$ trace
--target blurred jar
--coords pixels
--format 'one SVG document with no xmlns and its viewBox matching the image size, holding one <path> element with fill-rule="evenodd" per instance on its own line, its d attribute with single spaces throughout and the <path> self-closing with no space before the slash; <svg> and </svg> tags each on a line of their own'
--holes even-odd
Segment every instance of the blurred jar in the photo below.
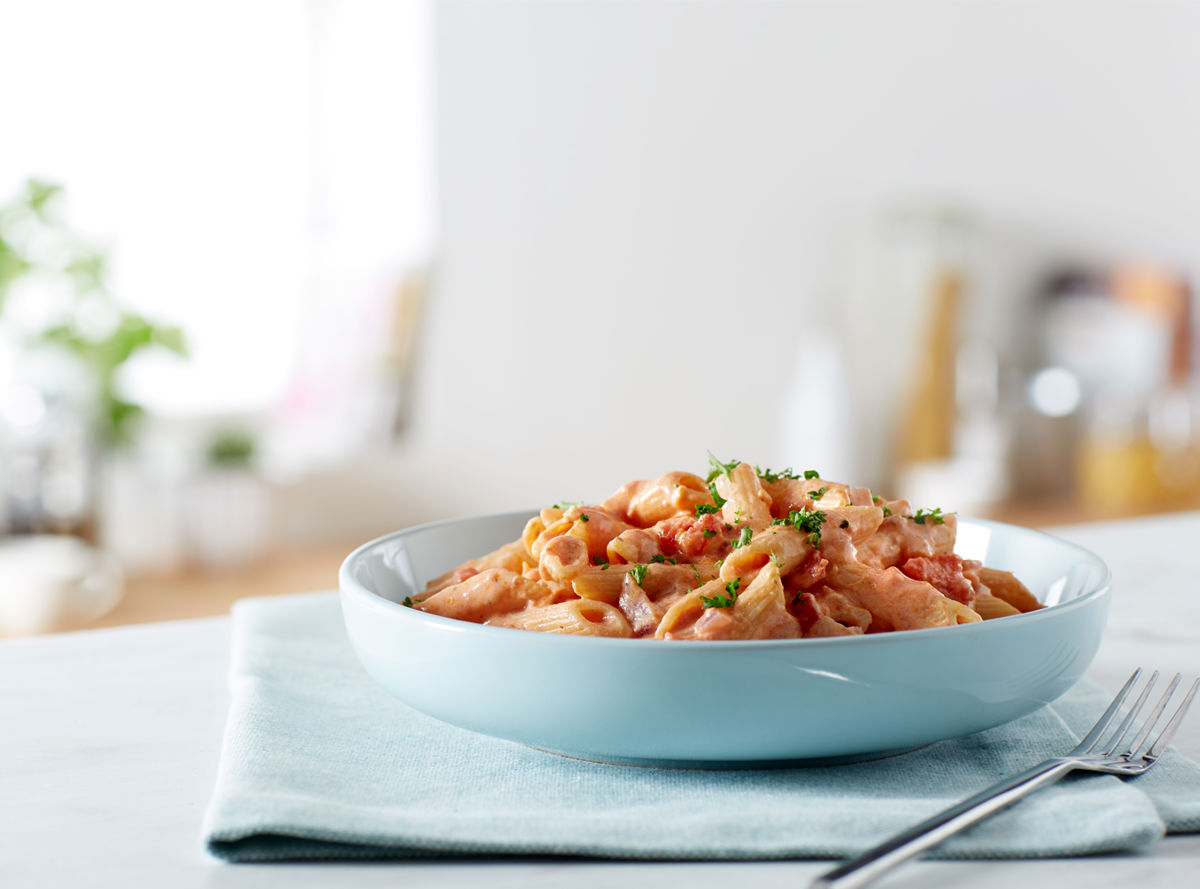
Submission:
<svg viewBox="0 0 1200 889">
<path fill-rule="evenodd" d="M 261 556 L 266 547 L 270 523 L 270 491 L 257 466 L 257 436 L 245 430 L 226 430 L 216 434 L 209 443 L 204 462 L 183 490 L 185 508 L 182 513 L 184 538 L 191 555 L 201 567 L 208 569 L 233 569 L 251 564 Z"/>
<path fill-rule="evenodd" d="M 70 534 L 90 541 L 95 538 L 94 504 L 96 450 L 88 417 L 63 397 L 50 394 L 26 382 L 10 382 L 0 388 L 0 531 L 10 534 Z"/>
<path fill-rule="evenodd" d="M 123 572 L 117 558 L 91 545 L 96 535 L 95 481 L 98 456 L 90 415 L 70 393 L 78 389 L 53 385 L 53 376 L 26 371 L 46 370 L 35 360 L 24 366 L 18 379 L 11 365 L 0 367 L 0 451 L 0 636 L 16 636 L 79 628 L 107 613 L 119 602 L 124 590 Z"/>
<path fill-rule="evenodd" d="M 1107 513 L 1148 512 L 1200 507 L 1200 406 L 1193 391 L 1176 385 L 1155 392 L 1147 399 L 1101 392 L 1088 411 L 1086 431 L 1078 451 L 1077 480 L 1081 499 L 1085 505 Z"/>
<path fill-rule="evenodd" d="M 965 512 L 982 512 L 1005 497 L 1008 489 L 1007 453 L 1010 446 L 1005 428 L 1002 383 L 1008 336 L 997 316 L 1004 316 L 1006 307 L 989 304 L 986 294 L 990 281 L 991 232 L 966 207 L 930 201 L 896 208 L 881 220 L 877 265 L 880 277 L 873 305 L 859 308 L 857 326 L 867 317 L 875 321 L 874 337 L 888 356 L 888 373 L 881 375 L 875 362 L 858 362 L 866 375 L 855 392 L 878 401 L 867 410 L 884 418 L 888 427 L 871 436 L 885 452 L 882 488 L 902 492 L 915 502 L 930 503 Z"/>
<path fill-rule="evenodd" d="M 1186 280 L 1170 271 L 1133 265 L 1107 270 L 1066 269 L 1050 277 L 1042 299 L 1042 366 L 1030 376 L 1028 394 L 1036 422 L 1026 426 L 1054 430 L 1030 454 L 1044 453 L 1042 474 L 1060 477 L 1072 486 L 1082 506 L 1104 514 L 1140 513 L 1200 506 L 1200 467 L 1198 463 L 1197 406 L 1192 378 L 1191 296 Z"/>
<path fill-rule="evenodd" d="M 120 601 L 124 589 L 123 570 L 115 557 L 72 536 L 56 534 L 23 534 L 0 539 L 0 637 L 29 635 L 80 628 L 106 614 Z"/>
</svg>

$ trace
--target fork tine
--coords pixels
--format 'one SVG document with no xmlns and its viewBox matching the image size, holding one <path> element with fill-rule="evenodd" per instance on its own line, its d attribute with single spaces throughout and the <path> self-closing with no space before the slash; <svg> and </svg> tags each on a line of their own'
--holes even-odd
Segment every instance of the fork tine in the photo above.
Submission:
<svg viewBox="0 0 1200 889">
<path fill-rule="evenodd" d="M 1177 673 L 1171 680 L 1163 694 L 1151 712 L 1146 718 L 1140 730 L 1132 742 L 1120 754 L 1129 757 L 1135 756 L 1157 723 L 1163 711 L 1173 695 L 1181 680 L 1181 674 Z"/>
<path fill-rule="evenodd" d="M 1200 679 L 1196 679 L 1193 683 L 1180 705 L 1166 726 L 1159 735 L 1143 758 L 1152 761 L 1161 756 L 1187 712 L 1200 686 Z"/>
<path fill-rule="evenodd" d="M 1124 701 L 1133 685 L 1142 673 L 1140 666 L 1132 674 L 1093 727 L 1072 752 L 1073 756 L 1088 752 L 1108 727 L 1117 712 Z"/>
<path fill-rule="evenodd" d="M 1156 669 L 1151 675 L 1142 691 L 1127 714 L 1101 751 L 1105 756 L 1111 756 L 1116 753 L 1122 742 L 1133 726 L 1135 721 L 1145 704 L 1158 678 L 1159 674 Z"/>
</svg>

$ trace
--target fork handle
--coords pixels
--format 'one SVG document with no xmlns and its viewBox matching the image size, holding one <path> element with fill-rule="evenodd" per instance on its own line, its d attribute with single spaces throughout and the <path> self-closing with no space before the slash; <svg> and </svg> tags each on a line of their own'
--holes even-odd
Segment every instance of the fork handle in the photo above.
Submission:
<svg viewBox="0 0 1200 889">
<path fill-rule="evenodd" d="M 902 862 L 938 844 L 949 837 L 1013 804 L 1029 794 L 1058 780 L 1075 767 L 1076 763 L 1070 759 L 1051 759 L 992 786 L 954 806 L 939 813 L 820 876 L 810 884 L 810 889 L 852 889 L 863 886 Z"/>
</svg>

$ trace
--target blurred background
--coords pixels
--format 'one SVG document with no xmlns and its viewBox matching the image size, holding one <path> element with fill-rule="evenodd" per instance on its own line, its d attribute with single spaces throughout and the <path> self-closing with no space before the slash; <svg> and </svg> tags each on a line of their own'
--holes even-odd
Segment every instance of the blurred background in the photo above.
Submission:
<svg viewBox="0 0 1200 889">
<path fill-rule="evenodd" d="M 706 450 L 772 467 L 810 468 L 924 505 L 1040 526 L 1200 507 L 1200 466 L 1193 288 L 1200 249 L 1199 5 L 1155 0 L 941 0 L 810 2 L 530 0 L 211 0 L 199 2 L 0 0 L 0 636 L 218 612 L 239 596 L 335 587 L 340 558 L 368 537 L 430 519 L 605 496 L 626 480 L 706 466 Z"/>
</svg>

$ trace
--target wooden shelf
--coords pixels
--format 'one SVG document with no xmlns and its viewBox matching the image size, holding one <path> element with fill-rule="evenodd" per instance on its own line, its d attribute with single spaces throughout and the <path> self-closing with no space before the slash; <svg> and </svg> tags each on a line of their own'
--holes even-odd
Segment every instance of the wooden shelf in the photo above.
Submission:
<svg viewBox="0 0 1200 889">
<path fill-rule="evenodd" d="M 114 610 L 88 627 L 105 627 L 222 615 L 228 613 L 233 602 L 242 598 L 337 589 L 337 571 L 345 558 L 361 541 L 320 544 L 300 550 L 275 552 L 251 565 L 222 571 L 191 569 L 161 576 L 134 577 L 128 580 L 124 597 Z"/>
<path fill-rule="evenodd" d="M 1181 504 L 1178 508 L 1134 509 L 1107 508 L 1086 505 L 1070 501 L 1046 501 L 1012 502 L 998 505 L 984 512 L 980 517 L 1017 525 L 1040 529 L 1051 528 L 1057 526 L 1130 518 L 1147 515 L 1184 511 L 1198 507 L 1188 504 Z"/>
</svg>

